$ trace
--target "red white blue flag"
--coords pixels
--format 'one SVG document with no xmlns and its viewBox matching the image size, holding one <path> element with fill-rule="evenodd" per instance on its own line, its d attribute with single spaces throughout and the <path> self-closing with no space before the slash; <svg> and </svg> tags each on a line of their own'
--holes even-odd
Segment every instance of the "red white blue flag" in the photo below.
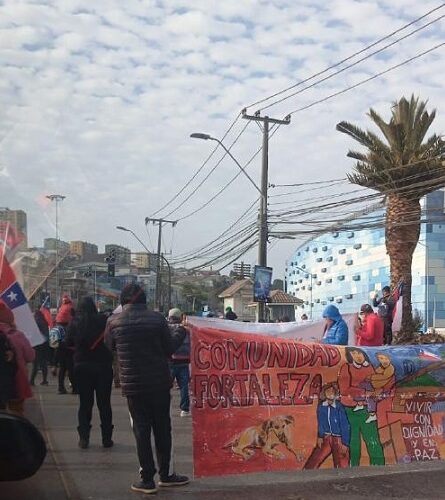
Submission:
<svg viewBox="0 0 445 500">
<path fill-rule="evenodd" d="M 40 332 L 26 298 L 21 287 L 17 281 L 15 274 L 8 261 L 0 248 L 0 298 L 13 312 L 17 329 L 23 332 L 30 342 L 33 347 L 46 341 Z"/>
</svg>

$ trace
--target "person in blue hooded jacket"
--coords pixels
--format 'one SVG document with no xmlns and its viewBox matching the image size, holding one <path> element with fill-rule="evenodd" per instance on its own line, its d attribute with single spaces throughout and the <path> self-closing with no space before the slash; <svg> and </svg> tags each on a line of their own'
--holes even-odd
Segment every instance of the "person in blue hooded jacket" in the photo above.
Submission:
<svg viewBox="0 0 445 500">
<path fill-rule="evenodd" d="M 325 333 L 320 343 L 339 345 L 348 345 L 348 328 L 347 324 L 343 319 L 337 307 L 333 305 L 328 305 L 323 312 L 323 318 L 326 318 Z"/>
</svg>

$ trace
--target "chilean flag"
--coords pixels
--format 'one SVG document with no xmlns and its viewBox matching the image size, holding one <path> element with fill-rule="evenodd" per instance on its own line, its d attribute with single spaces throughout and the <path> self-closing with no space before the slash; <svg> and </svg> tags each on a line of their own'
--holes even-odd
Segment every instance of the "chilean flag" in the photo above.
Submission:
<svg viewBox="0 0 445 500">
<path fill-rule="evenodd" d="M 44 343 L 45 339 L 42 335 L 37 325 L 26 298 L 8 261 L 0 248 L 0 298 L 13 312 L 17 329 L 24 333 L 33 347 L 40 344 Z"/>
<path fill-rule="evenodd" d="M 439 356 L 431 352 L 421 349 L 419 352 L 418 357 L 423 360 L 428 361 L 442 361 L 442 358 Z"/>
</svg>

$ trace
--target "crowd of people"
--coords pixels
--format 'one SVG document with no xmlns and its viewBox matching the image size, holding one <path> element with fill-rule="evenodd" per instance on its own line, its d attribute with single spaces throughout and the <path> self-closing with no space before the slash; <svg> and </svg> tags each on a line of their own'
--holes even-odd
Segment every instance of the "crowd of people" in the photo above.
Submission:
<svg viewBox="0 0 445 500">
<path fill-rule="evenodd" d="M 190 416 L 189 380 L 190 376 L 190 336 L 185 325 L 184 316 L 178 308 L 170 309 L 167 319 L 159 313 L 149 310 L 145 293 L 138 284 L 130 284 L 122 291 L 120 312 L 99 313 L 92 297 L 84 297 L 75 309 L 69 295 L 65 295 L 54 319 L 45 303 L 35 313 L 35 320 L 45 341 L 33 349 L 24 333 L 16 329 L 13 312 L 0 300 L 0 409 L 24 416 L 24 401 L 31 397 L 38 373 L 42 375 L 41 385 L 48 385 L 49 366 L 58 383 L 58 394 L 67 394 L 65 380 L 68 375 L 72 393 L 79 395 L 78 422 L 79 448 L 89 448 L 93 406 L 96 401 L 101 423 L 102 444 L 105 449 L 113 446 L 113 418 L 111 395 L 113 382 L 122 389 L 122 395 L 126 397 L 140 465 L 140 479 L 131 486 L 133 490 L 150 494 L 158 491 L 154 480 L 156 469 L 151 442 L 151 433 L 154 433 L 160 487 L 187 485 L 189 478 L 175 473 L 170 474 L 171 447 L 170 391 L 175 381 L 180 391 L 180 417 Z M 391 328 L 394 305 L 388 287 L 384 287 L 382 298 L 374 297 L 373 304 L 377 311 L 369 304 L 362 304 L 355 326 L 356 345 L 361 346 L 379 346 L 392 343 Z M 324 311 L 325 325 L 321 343 L 348 346 L 349 338 L 348 326 L 335 305 L 328 305 Z M 231 321 L 237 320 L 237 314 L 227 306 L 225 318 Z M 27 363 L 33 363 L 29 376 Z"/>
</svg>

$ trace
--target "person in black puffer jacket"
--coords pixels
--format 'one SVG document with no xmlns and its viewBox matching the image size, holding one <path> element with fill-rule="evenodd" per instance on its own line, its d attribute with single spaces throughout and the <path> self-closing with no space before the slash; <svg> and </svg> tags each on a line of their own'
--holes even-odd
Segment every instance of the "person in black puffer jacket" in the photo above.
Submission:
<svg viewBox="0 0 445 500">
<path fill-rule="evenodd" d="M 73 360 L 74 364 L 74 376 L 79 396 L 78 424 L 79 442 L 79 447 L 84 449 L 89 447 L 92 412 L 95 394 L 101 422 L 102 443 L 105 448 L 113 447 L 112 434 L 113 429 L 112 420 L 112 411 L 110 402 L 113 376 L 112 367 L 112 357 L 111 353 L 104 343 L 105 328 L 107 319 L 105 315 L 99 314 L 92 297 L 85 297 L 80 304 L 73 320 L 68 327 L 65 343 L 68 348 L 74 348 Z"/>
<path fill-rule="evenodd" d="M 154 432 L 160 479 L 159 486 L 177 486 L 189 483 L 188 477 L 175 474 L 169 475 L 171 447 L 170 392 L 172 381 L 169 368 L 169 359 L 185 338 L 185 331 L 181 330 L 171 334 L 167 322 L 161 314 L 148 310 L 146 303 L 146 296 L 142 288 L 136 284 L 130 284 L 123 289 L 121 296 L 122 312 L 111 316 L 108 320 L 105 336 L 107 345 L 117 352 L 122 393 L 127 399 L 133 430 L 135 436 L 140 467 L 141 480 L 131 486 L 132 490 L 149 494 L 157 492 L 153 477 L 156 472 L 151 445 L 151 428 Z"/>
</svg>

